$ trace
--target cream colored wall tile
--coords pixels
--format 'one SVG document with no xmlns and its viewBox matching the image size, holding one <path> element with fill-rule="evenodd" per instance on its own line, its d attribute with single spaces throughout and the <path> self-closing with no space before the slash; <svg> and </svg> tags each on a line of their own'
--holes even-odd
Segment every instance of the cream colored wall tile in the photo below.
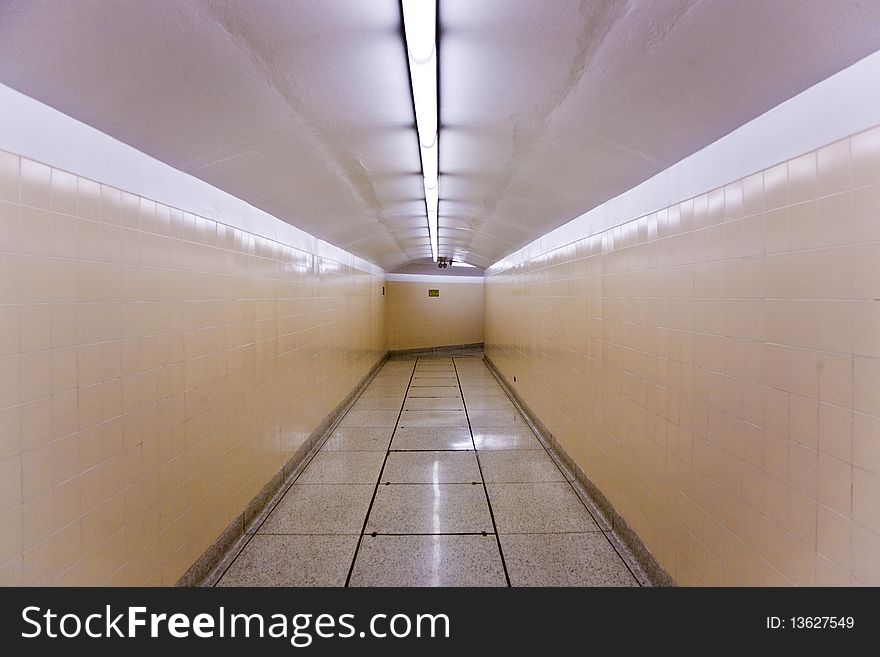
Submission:
<svg viewBox="0 0 880 657">
<path fill-rule="evenodd" d="M 713 225 L 725 222 L 725 191 L 723 187 L 711 190 L 708 194 L 707 225 Z"/>
<path fill-rule="evenodd" d="M 386 300 L 387 306 L 386 323 L 389 349 L 407 349 L 483 342 L 483 285 L 470 283 L 421 283 L 398 281 L 386 281 Z M 427 296 L 429 288 L 438 289 L 441 296 L 433 298 Z"/>
<path fill-rule="evenodd" d="M 880 536 L 874 531 L 853 522 L 852 529 L 852 574 L 854 579 L 853 583 L 868 586 L 880 586 Z"/>
<path fill-rule="evenodd" d="M 52 169 L 47 166 L 21 157 L 21 201 L 22 205 L 49 210 L 50 205 L 50 188 Z"/>
<path fill-rule="evenodd" d="M 876 127 L 855 135 L 851 139 L 851 149 L 853 184 L 856 187 L 880 182 L 880 127 Z"/>
<path fill-rule="evenodd" d="M 793 239 L 793 232 L 790 228 L 791 219 L 789 206 L 784 206 L 771 210 L 767 211 L 758 216 L 762 217 L 764 225 L 764 233 L 765 249 L 768 254 L 784 252 L 790 250 Z"/>
<path fill-rule="evenodd" d="M 875 532 L 880 533 L 880 505 L 876 504 L 880 496 L 880 475 L 860 468 L 853 468 L 852 511 L 853 519 Z"/>
<path fill-rule="evenodd" d="M 6 356 L 12 354 L 17 354 L 20 350 L 20 339 L 21 309 L 16 306 L 6 306 L 0 313 L 0 356 Z"/>
<path fill-rule="evenodd" d="M 787 226 L 772 226 L 774 230 L 785 229 L 787 234 L 783 236 L 774 235 L 774 250 L 793 250 L 814 249 L 823 244 L 823 240 L 829 232 L 833 234 L 834 228 L 837 224 L 837 209 L 834 203 L 829 201 L 829 196 L 818 201 L 812 200 L 802 202 L 774 211 L 772 221 L 779 221 L 787 215 Z"/>
<path fill-rule="evenodd" d="M 854 410 L 880 417 L 880 359 L 857 356 L 854 359 Z"/>
<path fill-rule="evenodd" d="M 817 153 L 817 191 L 820 196 L 841 192 L 850 189 L 851 183 L 850 140 L 844 139 L 819 149 Z"/>
<path fill-rule="evenodd" d="M 817 508 L 817 552 L 847 572 L 851 566 L 850 558 L 851 552 L 851 522 L 849 518 L 821 504 Z"/>
<path fill-rule="evenodd" d="M 880 418 L 859 413 L 853 413 L 853 465 L 876 474 L 880 474 Z"/>
<path fill-rule="evenodd" d="M 54 248 L 56 241 L 53 233 L 55 226 L 55 215 L 46 209 L 23 206 L 21 210 L 20 243 L 21 252 L 26 254 L 47 256 L 58 255 L 62 257 L 68 256 L 75 252 L 75 242 L 69 245 L 67 254 L 63 252 L 56 254 Z M 63 244 L 62 240 L 58 239 L 58 243 Z"/>
<path fill-rule="evenodd" d="M 796 489 L 813 498 L 817 496 L 818 460 L 818 454 L 816 450 L 790 441 L 788 445 L 787 472 L 786 481 Z"/>
<path fill-rule="evenodd" d="M 52 306 L 47 304 L 27 305 L 21 307 L 20 319 L 21 323 L 21 352 L 29 352 L 49 349 L 52 344 L 51 336 L 52 324 Z"/>
<path fill-rule="evenodd" d="M 0 410 L 0 458 L 7 458 L 20 454 L 22 450 L 22 411 L 21 407 L 13 407 Z"/>
<path fill-rule="evenodd" d="M 9 252 L 11 253 L 20 251 L 21 247 L 21 223 L 20 219 L 21 211 L 21 206 L 17 203 L 0 201 L 0 251 Z"/>
<path fill-rule="evenodd" d="M 16 455 L 11 457 L 0 459 L 0 511 L 6 511 L 21 504 L 22 502 L 22 461 L 20 456 Z"/>
<path fill-rule="evenodd" d="M 96 221 L 100 219 L 101 211 L 101 185 L 93 181 L 80 177 L 77 180 L 77 192 L 76 215 L 82 218 Z"/>
<path fill-rule="evenodd" d="M 818 384 L 818 396 L 820 400 L 848 408 L 852 408 L 853 392 L 853 360 L 851 354 L 826 353 L 819 359 Z"/>
<path fill-rule="evenodd" d="M 23 508 L 21 504 L 10 508 L 0 513 L 0 526 L 9 529 L 0 534 L 0 564 L 10 564 L 13 560 L 20 559 L 22 551 L 22 518 Z M 0 581 L 7 585 L 17 580 L 4 572 L 4 568 L 0 566 Z"/>
<path fill-rule="evenodd" d="M 851 247 L 848 251 L 850 258 L 850 270 L 852 274 L 852 294 L 854 298 L 875 301 L 880 297 L 880 277 L 877 272 L 880 268 L 880 243 L 869 243 Z"/>
<path fill-rule="evenodd" d="M 57 169 L 52 169 L 51 176 L 50 203 L 50 209 L 56 212 L 69 215 L 76 215 L 77 209 L 77 176 Z"/>
<path fill-rule="evenodd" d="M 870 242 L 880 240 L 880 223 L 877 216 L 880 205 L 880 185 L 873 184 L 867 187 L 857 188 L 852 191 L 851 198 L 851 214 L 849 226 L 844 227 L 846 235 L 851 243 Z"/>
<path fill-rule="evenodd" d="M 382 279 L 189 215 L 186 234 L 184 214 L 127 193 L 30 162 L 22 165 L 24 202 L 29 221 L 26 236 L 18 234 L 19 214 L 0 198 L 3 226 L 10 228 L 0 252 L 0 304 L 25 304 L 4 315 L 0 337 L 0 426 L 4 431 L 0 459 L 20 459 L 22 505 L 16 514 L 2 512 L 2 533 L 13 554 L 25 554 L 19 566 L 4 566 L 12 583 L 140 584 L 149 581 L 155 560 L 167 554 L 161 577 L 172 584 L 304 441 L 309 434 L 385 351 Z M 2 157 L 5 197 L 18 202 L 17 158 Z M 237 333 L 241 357 L 233 361 L 227 337 Z M 217 470 L 216 454 L 235 454 L 226 471 Z M 171 499 L 179 507 L 173 516 L 160 514 Z M 264 437 L 268 430 L 289 437 L 284 443 Z M 181 533 L 173 530 L 180 517 L 188 519 Z M 186 343 L 187 328 L 200 340 Z M 191 482 L 186 496 L 180 495 L 183 482 Z M 183 374 L 191 370 L 198 376 L 191 382 Z M 171 242 L 168 236 L 199 241 Z"/>
<path fill-rule="evenodd" d="M 789 205 L 788 180 L 788 167 L 787 163 L 782 163 L 764 171 L 764 192 L 765 206 L 768 211 L 777 208 Z"/>
<path fill-rule="evenodd" d="M 847 515 L 851 514 L 852 500 L 852 466 L 830 456 L 820 453 L 818 465 L 819 472 L 818 485 L 818 500 L 841 514 Z"/>
<path fill-rule="evenodd" d="M 817 176 L 816 153 L 810 152 L 789 161 L 788 166 L 789 196 L 789 202 L 795 204 L 816 198 L 816 184 Z"/>
<path fill-rule="evenodd" d="M 847 585 L 880 581 L 880 544 L 872 500 L 879 467 L 880 348 L 875 348 L 880 319 L 869 299 L 880 298 L 876 217 L 878 129 L 850 139 L 844 140 L 675 205 L 678 221 L 662 210 L 574 244 L 570 250 L 584 258 L 577 266 L 585 280 L 572 287 L 563 249 L 486 278 L 486 347 L 488 355 L 509 380 L 517 374 L 520 394 L 680 583 Z M 669 485 L 716 520 L 713 532 L 690 518 L 687 505 L 649 493 Z M 679 272 L 692 268 L 693 299 L 683 294 Z M 593 358 L 599 363 L 584 368 L 570 364 Z M 674 226 L 688 232 L 679 243 Z M 584 315 L 566 310 L 566 306 L 586 309 Z M 568 387 L 581 395 L 569 399 Z"/>
<path fill-rule="evenodd" d="M 18 156 L 10 153 L 0 152 L 0 200 L 7 201 L 17 204 L 19 203 L 19 197 L 21 173 L 21 161 Z"/>
<path fill-rule="evenodd" d="M 51 353 L 46 351 L 21 354 L 19 358 L 20 373 L 19 378 L 19 385 L 20 401 L 27 402 L 47 397 L 51 394 L 52 386 Z"/>
</svg>

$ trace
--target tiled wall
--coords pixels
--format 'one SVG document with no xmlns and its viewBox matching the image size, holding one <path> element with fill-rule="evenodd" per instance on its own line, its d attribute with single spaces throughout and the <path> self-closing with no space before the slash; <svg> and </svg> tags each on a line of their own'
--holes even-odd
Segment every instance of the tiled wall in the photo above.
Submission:
<svg viewBox="0 0 880 657">
<path fill-rule="evenodd" d="M 0 584 L 173 584 L 384 354 L 384 312 L 380 277 L 6 153 L 0 153 Z"/>
<path fill-rule="evenodd" d="M 388 280 L 386 305 L 388 349 L 393 350 L 402 350 L 479 343 L 483 342 L 483 278 L 462 278 L 444 282 L 431 281 L 421 282 Z M 427 297 L 430 288 L 439 290 L 440 297 Z"/>
<path fill-rule="evenodd" d="M 524 262 L 486 278 L 486 352 L 515 388 L 680 585 L 880 585 L 880 128 L 875 128 Z"/>
</svg>

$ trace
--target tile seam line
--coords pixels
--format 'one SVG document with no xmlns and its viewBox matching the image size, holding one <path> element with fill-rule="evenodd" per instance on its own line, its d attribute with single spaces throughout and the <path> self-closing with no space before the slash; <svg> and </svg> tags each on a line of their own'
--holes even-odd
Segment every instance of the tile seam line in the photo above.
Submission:
<svg viewBox="0 0 880 657">
<path fill-rule="evenodd" d="M 266 513 L 258 525 L 253 532 L 247 532 L 247 528 L 243 526 L 243 535 L 249 535 L 238 549 L 234 557 L 230 559 L 226 566 L 209 588 L 216 588 L 224 576 L 257 534 L 266 521 L 312 461 L 324 447 L 326 443 L 378 374 L 389 360 L 386 355 L 381 367 L 375 371 L 369 381 L 365 383 L 359 393 L 351 401 L 343 413 L 340 413 L 324 434 L 294 471 L 296 475 L 292 477 L 289 483 L 285 482 L 279 489 L 279 493 L 268 512 L 264 508 L 260 513 Z"/>
<path fill-rule="evenodd" d="M 609 539 L 608 535 L 615 536 L 613 527 L 606 531 L 595 517 L 588 505 L 583 500 L 572 482 L 566 475 L 566 471 L 561 465 L 557 458 L 547 446 L 542 437 L 525 414 L 520 411 L 517 402 L 508 392 L 495 373 L 491 368 L 487 367 L 495 378 L 504 393 L 514 405 L 516 411 L 523 419 L 529 429 L 540 443 L 545 452 L 554 463 L 568 485 L 577 498 L 584 507 L 596 526 L 599 533 L 601 533 L 637 584 L 639 588 L 644 588 L 643 584 L 633 571 L 628 562 L 622 555 L 613 541 Z"/>
<path fill-rule="evenodd" d="M 343 587 L 349 589 L 351 579 L 357 558 L 367 525 L 375 500 L 387 460 L 391 450 L 395 434 L 397 430 L 410 387 L 418 365 L 419 357 L 417 357 L 413 363 L 409 381 L 402 398 L 397 420 L 391 434 L 388 446 L 385 451 L 382 465 L 379 471 L 367 511 L 365 515 L 345 581 Z"/>
<path fill-rule="evenodd" d="M 456 357 L 451 358 L 463 406 L 465 415 L 467 422 L 467 426 L 471 439 L 484 493 L 492 524 L 507 587 L 511 588 L 512 586 L 503 551 L 498 530 L 494 516 L 491 501 L 489 497 L 488 490 L 483 473 L 479 455 L 473 435 L 473 431 L 470 420 L 456 363 Z"/>
</svg>

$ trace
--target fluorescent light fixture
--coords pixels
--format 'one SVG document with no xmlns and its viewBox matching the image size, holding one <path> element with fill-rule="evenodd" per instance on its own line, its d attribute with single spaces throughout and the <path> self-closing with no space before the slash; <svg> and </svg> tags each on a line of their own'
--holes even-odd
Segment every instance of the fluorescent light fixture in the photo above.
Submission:
<svg viewBox="0 0 880 657">
<path fill-rule="evenodd" d="M 472 268 L 476 268 L 476 266 L 468 263 L 456 261 L 453 261 L 452 264 L 453 267 L 461 267 Z"/>
<path fill-rule="evenodd" d="M 403 0 L 404 25 L 408 55 L 413 62 L 420 64 L 428 62 L 431 57 L 435 55 L 436 33 L 436 0 Z"/>
<path fill-rule="evenodd" d="M 426 203 L 428 211 L 433 211 L 436 213 L 438 205 L 438 190 L 436 186 L 432 188 L 426 186 L 425 189 Z"/>
<path fill-rule="evenodd" d="M 438 175 L 438 150 L 436 138 L 434 144 L 429 147 L 421 146 L 421 157 L 422 161 L 423 175 L 426 181 L 426 185 L 431 186 L 436 186 Z"/>
<path fill-rule="evenodd" d="M 428 220 L 432 257 L 434 262 L 438 262 L 438 250 L 437 233 L 438 229 L 437 218 L 437 214 L 436 210 L 432 211 L 429 210 L 427 214 Z"/>
<path fill-rule="evenodd" d="M 404 27 L 413 95 L 418 136 L 420 146 L 426 205 L 426 210 L 433 262 L 438 262 L 438 137 L 438 124 L 436 22 L 437 9 L 436 0 L 402 0 Z"/>
<path fill-rule="evenodd" d="M 432 55 L 427 63 L 415 63 L 410 57 L 410 70 L 415 104 L 416 120 L 420 143 L 424 148 L 436 143 L 437 123 L 437 71 L 436 56 Z"/>
</svg>

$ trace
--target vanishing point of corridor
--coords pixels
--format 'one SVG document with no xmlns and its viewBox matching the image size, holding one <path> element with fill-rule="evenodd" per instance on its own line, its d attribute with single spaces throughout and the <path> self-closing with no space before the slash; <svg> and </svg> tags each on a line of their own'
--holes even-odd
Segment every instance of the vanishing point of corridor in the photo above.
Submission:
<svg viewBox="0 0 880 657">
<path fill-rule="evenodd" d="M 388 360 L 218 581 L 220 586 L 637 586 L 635 578 L 567 480 L 479 357 L 467 356 L 450 358 L 424 357 Z"/>
</svg>

